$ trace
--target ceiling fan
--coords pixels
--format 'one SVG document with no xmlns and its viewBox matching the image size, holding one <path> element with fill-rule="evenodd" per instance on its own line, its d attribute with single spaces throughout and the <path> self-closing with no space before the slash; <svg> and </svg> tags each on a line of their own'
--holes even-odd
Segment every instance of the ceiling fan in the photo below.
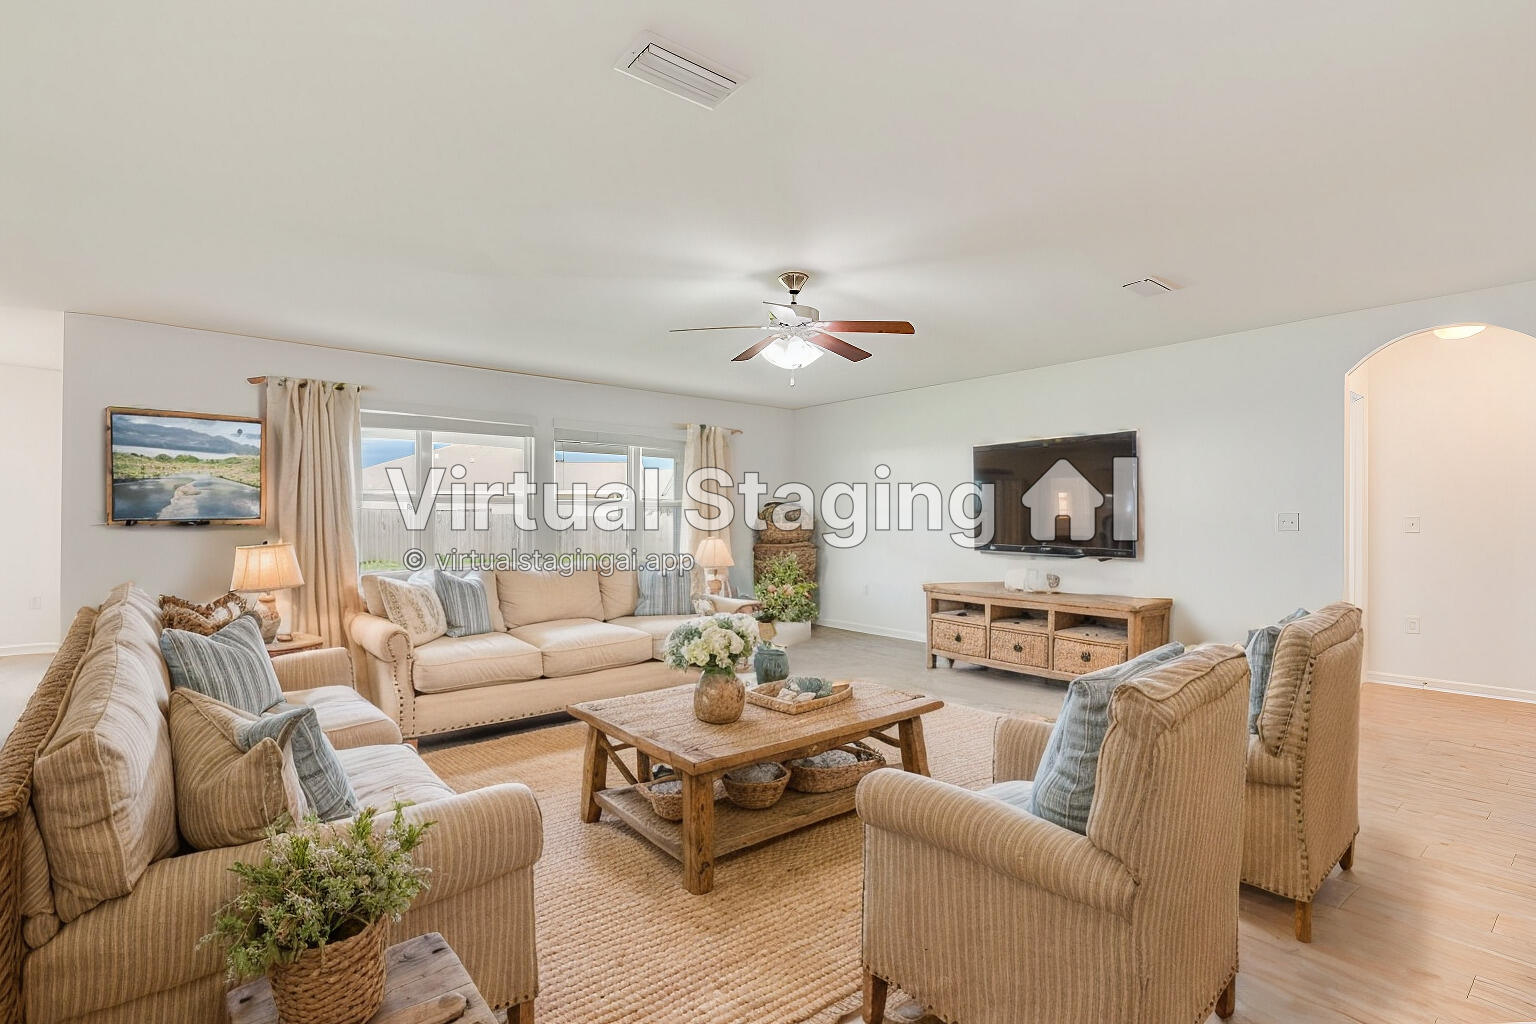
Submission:
<svg viewBox="0 0 1536 1024">
<path fill-rule="evenodd" d="M 769 332 L 769 335 L 735 356 L 732 361 L 746 361 L 760 355 L 775 366 L 792 371 L 806 367 L 827 351 L 856 362 L 869 357 L 871 353 L 829 333 L 915 334 L 912 324 L 904 321 L 822 320 L 818 309 L 797 303 L 798 295 L 810 277 L 806 272 L 790 271 L 779 275 L 779 281 L 789 293 L 789 303 L 765 302 L 768 311 L 766 324 L 676 329 L 672 333 L 687 331 L 750 329 Z"/>
</svg>

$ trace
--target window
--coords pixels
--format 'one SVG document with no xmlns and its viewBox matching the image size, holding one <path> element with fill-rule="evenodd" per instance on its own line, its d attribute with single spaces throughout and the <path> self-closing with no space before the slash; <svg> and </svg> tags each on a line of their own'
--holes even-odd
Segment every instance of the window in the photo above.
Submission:
<svg viewBox="0 0 1536 1024">
<path fill-rule="evenodd" d="M 454 523 L 450 485 L 462 484 L 473 497 L 476 484 L 509 486 L 518 473 L 530 473 L 533 450 L 532 430 L 525 425 L 370 411 L 364 411 L 362 437 L 361 505 L 358 526 L 359 561 L 363 572 L 402 568 L 405 550 L 419 548 L 431 556 L 455 549 L 461 552 L 506 553 L 534 548 L 532 534 L 517 523 L 524 497 L 489 497 L 483 529 L 475 529 L 474 501 L 470 501 L 463 522 Z M 414 506 L 419 507 L 423 490 L 434 467 L 442 471 L 435 504 L 418 530 L 400 510 L 390 478 L 403 479 Z"/>
<path fill-rule="evenodd" d="M 562 518 L 578 514 L 585 503 L 586 522 L 560 532 L 561 552 L 618 553 L 634 548 L 642 555 L 679 552 L 681 541 L 681 493 L 682 441 L 557 426 L 554 457 L 555 480 L 559 497 L 558 508 Z M 605 529 L 597 520 L 605 513 L 616 518 L 622 507 L 634 529 Z M 633 495 L 635 500 L 618 503 L 618 493 Z M 627 486 L 627 493 L 613 488 L 619 484 Z"/>
</svg>

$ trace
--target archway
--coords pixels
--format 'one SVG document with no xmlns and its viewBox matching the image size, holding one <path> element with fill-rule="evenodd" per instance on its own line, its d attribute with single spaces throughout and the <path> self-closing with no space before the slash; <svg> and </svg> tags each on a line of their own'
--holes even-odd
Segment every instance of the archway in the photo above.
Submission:
<svg viewBox="0 0 1536 1024">
<path fill-rule="evenodd" d="M 1529 395 L 1536 380 L 1536 337 L 1494 325 L 1448 324 L 1407 333 L 1374 350 L 1346 373 L 1346 597 L 1366 609 L 1366 677 L 1379 681 L 1536 701 L 1536 672 L 1526 667 L 1523 636 L 1536 612 L 1536 535 L 1525 518 L 1536 511 L 1536 404 Z"/>
</svg>

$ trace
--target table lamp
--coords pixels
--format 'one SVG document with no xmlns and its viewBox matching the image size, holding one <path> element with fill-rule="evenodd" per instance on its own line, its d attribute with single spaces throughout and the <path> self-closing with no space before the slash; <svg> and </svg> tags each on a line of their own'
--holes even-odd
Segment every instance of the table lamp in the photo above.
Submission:
<svg viewBox="0 0 1536 1024">
<path fill-rule="evenodd" d="M 292 640 L 292 633 L 280 633 L 281 622 L 273 591 L 303 586 L 304 582 L 293 546 L 283 542 L 237 546 L 230 590 L 243 593 L 260 593 L 258 613 L 262 622 L 262 636 L 265 643 Z"/>
<path fill-rule="evenodd" d="M 712 595 L 720 595 L 725 587 L 718 570 L 732 567 L 734 563 L 728 542 L 720 537 L 708 537 L 700 543 L 695 554 L 695 562 L 707 570 L 706 592 Z"/>
</svg>

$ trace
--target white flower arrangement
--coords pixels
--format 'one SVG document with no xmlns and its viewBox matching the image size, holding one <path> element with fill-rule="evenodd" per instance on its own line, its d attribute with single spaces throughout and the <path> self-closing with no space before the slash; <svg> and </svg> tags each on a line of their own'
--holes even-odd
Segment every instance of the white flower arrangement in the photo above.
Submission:
<svg viewBox="0 0 1536 1024">
<path fill-rule="evenodd" d="M 743 668 L 761 642 L 756 621 L 751 616 L 742 614 L 721 614 L 686 622 L 675 628 L 668 636 L 665 647 L 665 662 L 677 669 L 701 668 L 707 671 L 733 672 Z"/>
</svg>

